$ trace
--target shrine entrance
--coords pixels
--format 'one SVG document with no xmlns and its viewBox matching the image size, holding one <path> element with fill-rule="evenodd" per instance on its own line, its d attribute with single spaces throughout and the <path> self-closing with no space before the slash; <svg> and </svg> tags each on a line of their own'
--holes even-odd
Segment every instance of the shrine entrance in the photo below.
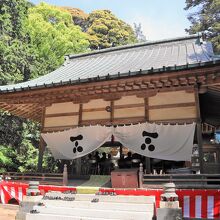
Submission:
<svg viewBox="0 0 220 220">
<path fill-rule="evenodd" d="M 171 172 L 171 169 L 176 169 L 184 166 L 186 164 L 182 161 L 191 161 L 191 160 L 195 129 L 195 123 L 178 125 L 180 124 L 170 125 L 150 123 L 138 123 L 138 124 L 115 126 L 103 126 L 99 125 L 80 127 L 61 132 L 47 133 L 42 134 L 42 137 L 55 158 L 56 159 L 76 159 L 77 162 L 82 161 L 75 168 L 77 174 L 109 175 L 113 169 L 125 169 L 138 168 L 142 162 L 146 174 L 147 173 L 160 173 Z M 174 160 L 177 162 L 172 162 L 169 160 Z"/>
</svg>

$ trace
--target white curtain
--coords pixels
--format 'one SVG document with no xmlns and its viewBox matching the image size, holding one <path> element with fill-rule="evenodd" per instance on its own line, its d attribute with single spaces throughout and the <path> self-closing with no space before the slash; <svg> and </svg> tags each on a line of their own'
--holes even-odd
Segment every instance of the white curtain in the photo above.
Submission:
<svg viewBox="0 0 220 220">
<path fill-rule="evenodd" d="M 169 125 L 144 123 L 130 126 L 119 126 L 115 128 L 114 134 L 117 139 L 122 145 L 127 147 L 131 150 L 137 153 L 148 157 L 168 160 L 183 161 L 190 161 L 191 159 L 193 143 L 195 124 L 175 125 Z"/>
<path fill-rule="evenodd" d="M 81 157 L 86 155 L 98 148 L 111 138 L 112 132 L 112 127 L 100 126 L 96 126 L 80 127 L 61 132 L 47 133 L 45 133 L 41 134 L 43 139 L 44 139 L 47 144 L 48 147 L 51 151 L 55 159 L 73 159 Z"/>
<path fill-rule="evenodd" d="M 49 133 L 42 134 L 42 136 L 56 159 L 74 159 L 89 154 L 111 139 L 111 135 L 124 146 L 137 153 L 148 157 L 168 160 L 183 161 L 191 161 L 195 124 L 179 125 L 169 125 L 144 123 L 141 124 L 126 126 L 109 127 L 96 125 L 96 126 L 80 127 L 61 132 Z"/>
</svg>

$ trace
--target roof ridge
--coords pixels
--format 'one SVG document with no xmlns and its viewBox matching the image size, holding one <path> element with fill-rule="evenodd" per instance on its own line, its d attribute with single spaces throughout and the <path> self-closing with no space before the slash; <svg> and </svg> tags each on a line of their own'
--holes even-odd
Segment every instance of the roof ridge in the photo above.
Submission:
<svg viewBox="0 0 220 220">
<path fill-rule="evenodd" d="M 106 53 L 114 51 L 118 51 L 126 49 L 136 48 L 138 47 L 151 45 L 162 44 L 171 42 L 175 42 L 180 41 L 192 39 L 200 39 L 201 35 L 199 34 L 196 34 L 192 35 L 181 37 L 165 39 L 153 41 L 149 41 L 142 43 L 138 43 L 134 44 L 124 45 L 116 47 L 114 47 L 98 50 L 93 51 L 85 53 L 70 55 L 66 55 L 67 60 L 68 59 L 71 59 L 83 57 L 93 55 L 99 54 Z"/>
</svg>

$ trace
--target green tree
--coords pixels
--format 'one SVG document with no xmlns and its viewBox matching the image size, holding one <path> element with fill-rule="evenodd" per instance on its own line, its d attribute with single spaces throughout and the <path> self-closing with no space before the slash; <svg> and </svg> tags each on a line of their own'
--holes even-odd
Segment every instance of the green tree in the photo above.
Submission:
<svg viewBox="0 0 220 220">
<path fill-rule="evenodd" d="M 30 75 L 30 71 L 33 65 L 35 58 L 33 51 L 29 48 L 28 43 L 29 37 L 24 28 L 24 23 L 27 17 L 28 9 L 31 5 L 25 0 L 1 0 L 0 9 L 0 85 L 2 84 L 13 83 L 21 81 L 25 79 L 27 75 Z"/>
<path fill-rule="evenodd" d="M 85 32 L 86 32 L 88 28 L 88 20 L 87 20 L 89 15 L 82 10 L 77 8 L 67 7 L 60 7 L 61 10 L 67 11 L 71 14 L 73 22 L 75 25 L 79 25 L 84 33 Z"/>
<path fill-rule="evenodd" d="M 52 6 L 42 3 L 34 8 L 25 0 L 1 0 L 0 9 L 0 84 L 16 83 L 22 81 L 26 81 L 52 71 L 62 64 L 64 60 L 64 55 L 71 53 L 78 53 L 86 51 L 89 45 L 86 34 L 81 31 L 80 27 L 73 24 L 70 13 L 62 11 L 54 6 Z"/>
<path fill-rule="evenodd" d="M 37 167 L 37 160 L 38 152 L 37 147 L 39 144 L 40 129 L 40 125 L 29 120 L 27 120 L 14 116 L 13 116 L 6 112 L 1 113 L 0 128 L 0 144 L 1 142 L 0 151 L 0 165 L 4 170 L 11 171 L 36 171 Z"/>
<path fill-rule="evenodd" d="M 73 24 L 72 21 L 71 14 L 67 12 L 63 11 L 58 8 L 54 6 L 49 5 L 45 3 L 42 3 L 37 6 L 30 8 L 28 14 L 28 18 L 25 23 L 25 26 L 30 37 L 30 42 L 31 46 L 34 50 L 38 59 L 37 67 L 32 72 L 31 78 L 34 78 L 40 75 L 43 75 L 55 69 L 59 66 L 64 62 L 64 55 L 68 54 L 72 54 L 79 53 L 86 51 L 89 45 L 89 41 L 87 39 L 87 35 L 81 31 L 80 27 Z"/>
<path fill-rule="evenodd" d="M 123 21 L 117 18 L 111 11 L 107 10 L 96 10 L 89 14 L 84 13 L 83 11 L 75 8 L 65 7 L 63 9 L 71 13 L 74 24 L 79 25 L 82 29 L 85 32 L 89 35 L 90 47 L 91 50 L 107 48 L 114 46 L 124 45 L 134 43 L 138 41 L 135 35 L 134 31 L 131 26 L 127 24 Z"/>
<path fill-rule="evenodd" d="M 136 42 L 134 32 L 131 27 L 124 22 L 115 17 L 109 10 L 93 11 L 90 15 L 82 14 L 82 10 L 75 10 L 81 17 L 78 21 L 76 16 L 74 22 L 79 22 L 75 26 L 72 20 L 71 14 L 56 7 L 43 3 L 37 6 L 34 6 L 25 0 L 0 0 L 0 85 L 3 84 L 15 83 L 28 80 L 50 72 L 55 69 L 63 63 L 64 55 L 70 53 L 80 53 L 86 51 L 90 43 L 92 49 L 104 48 Z M 11 171 L 35 171 L 37 166 L 37 162 L 40 128 L 39 124 L 11 115 L 6 112 L 0 112 L 0 165 L 4 170 Z M 45 170 L 50 171 L 57 170 L 58 161 L 54 161 L 49 151 L 47 151 L 44 160 L 43 166 Z M 76 26 L 80 25 L 85 33 L 82 32 L 80 27 Z"/>
<path fill-rule="evenodd" d="M 90 39 L 90 45 L 91 49 L 99 49 L 106 48 L 114 46 L 125 45 L 127 44 L 136 42 L 136 40 L 134 32 L 130 26 L 123 21 L 119 19 L 108 10 L 96 10 L 89 14 L 88 21 L 89 25 L 88 23 L 89 28 L 88 28 L 87 32 L 90 36 L 89 41 Z"/>
<path fill-rule="evenodd" d="M 199 32 L 204 32 L 205 36 L 213 42 L 214 47 L 216 51 L 220 52 L 220 0 L 186 0 L 186 5 L 185 10 L 187 10 L 191 12 L 188 17 L 189 21 L 191 22 L 191 26 L 185 30 L 191 34 Z"/>
<path fill-rule="evenodd" d="M 23 0 L 1 0 L 0 9 L 0 35 L 7 35 L 12 38 L 10 39 L 20 38 L 24 38 L 23 26 L 23 22 L 27 16 L 28 5 L 27 1 Z"/>
<path fill-rule="evenodd" d="M 0 172 L 4 172 L 10 170 L 16 170 L 16 163 L 14 159 L 15 157 L 16 159 L 16 154 L 15 149 L 14 149 L 11 147 L 6 147 L 2 145 L 0 145 Z"/>
<path fill-rule="evenodd" d="M 77 53 L 85 51 L 89 44 L 86 34 L 81 32 L 80 28 L 73 24 L 69 13 L 61 11 L 55 7 L 44 4 L 34 7 L 25 0 L 1 0 L 0 9 L 0 84 L 16 83 L 21 81 L 25 81 L 38 76 L 44 74 L 53 70 L 63 63 L 63 58 L 66 53 Z M 37 161 L 40 129 L 39 125 L 28 120 L 11 115 L 6 112 L 0 112 L 0 166 L 4 169 L 10 171 L 35 171 L 37 166 Z M 44 167 L 48 169 L 48 163 L 52 169 L 56 169 L 54 165 L 54 161 L 51 157 L 51 153 L 47 152 L 44 162 Z"/>
</svg>

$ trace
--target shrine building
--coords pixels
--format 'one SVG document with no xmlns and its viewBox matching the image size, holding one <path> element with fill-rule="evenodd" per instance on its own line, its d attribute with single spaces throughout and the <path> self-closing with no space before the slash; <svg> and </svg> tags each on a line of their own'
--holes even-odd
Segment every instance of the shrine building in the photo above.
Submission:
<svg viewBox="0 0 220 220">
<path fill-rule="evenodd" d="M 220 146 L 218 142 L 218 131 L 220 124 L 220 56 L 214 54 L 212 44 L 204 40 L 198 34 L 187 37 L 148 42 L 111 48 L 80 54 L 66 56 L 64 64 L 59 68 L 48 74 L 32 80 L 12 85 L 0 86 L 0 108 L 14 115 L 32 120 L 40 123 L 42 136 L 39 148 L 38 170 L 42 171 L 42 162 L 45 146 L 49 148 L 56 159 L 77 160 L 77 172 L 81 173 L 81 158 L 93 152 L 105 144 L 115 146 L 115 143 L 119 143 L 133 152 L 144 156 L 145 169 L 150 172 L 152 159 L 179 161 L 190 161 L 183 165 L 192 168 L 197 166 L 201 173 L 220 173 Z M 192 161 L 194 146 L 195 155 L 196 161 Z"/>
</svg>

